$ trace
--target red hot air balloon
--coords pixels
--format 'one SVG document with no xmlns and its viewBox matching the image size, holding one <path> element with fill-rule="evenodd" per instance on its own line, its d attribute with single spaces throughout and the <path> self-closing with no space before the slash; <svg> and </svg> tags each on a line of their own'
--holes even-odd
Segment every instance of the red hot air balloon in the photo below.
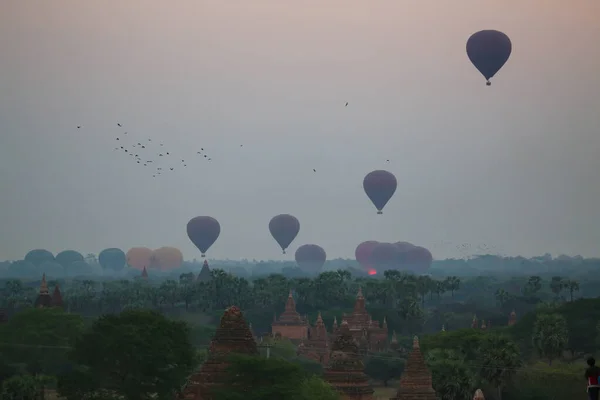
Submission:
<svg viewBox="0 0 600 400">
<path fill-rule="evenodd" d="M 512 51 L 512 44 L 510 38 L 502 32 L 495 30 L 482 30 L 471 35 L 468 40 L 466 45 L 466 49 L 468 57 L 475 67 L 485 77 L 487 86 L 491 85 L 490 79 L 501 69 L 508 60 Z"/>
<path fill-rule="evenodd" d="M 301 246 L 296 250 L 295 255 L 295 259 L 299 267 L 307 271 L 315 272 L 319 272 L 323 266 L 326 260 L 326 254 L 325 250 L 321 247 L 317 245 L 313 244 L 306 244 Z"/>
<path fill-rule="evenodd" d="M 411 249 L 410 249 L 403 254 L 403 264 L 407 266 L 411 270 L 415 272 L 420 272 L 422 273 L 429 269 L 433 260 L 431 252 L 427 249 L 423 247 L 419 246 L 415 246 Z"/>
<path fill-rule="evenodd" d="M 366 194 L 378 210 L 377 214 L 382 214 L 382 210 L 391 198 L 395 192 L 397 187 L 397 181 L 394 175 L 388 171 L 380 170 L 375 170 L 366 175 L 363 181 L 363 187 Z"/>
<path fill-rule="evenodd" d="M 372 250 L 370 260 L 371 263 L 375 269 L 382 271 L 394 269 L 397 269 L 398 265 L 398 257 L 399 251 L 398 247 L 394 244 L 390 243 L 378 243 Z"/>
<path fill-rule="evenodd" d="M 269 223 L 269 230 L 274 239 L 275 239 L 281 248 L 284 254 L 286 254 L 286 250 L 299 233 L 300 225 L 298 219 L 291 215 L 287 214 L 281 214 L 272 218 Z"/>
<path fill-rule="evenodd" d="M 201 256 L 204 257 L 206 252 L 215 242 L 219 237 L 221 228 L 219 222 L 214 218 L 207 216 L 199 216 L 190 220 L 187 225 L 187 234 L 190 239 L 201 252 Z"/>
<path fill-rule="evenodd" d="M 365 270 L 369 271 L 373 269 L 370 258 L 374 247 L 380 243 L 376 241 L 366 241 L 359 244 L 356 248 L 355 253 L 355 257 L 357 261 Z"/>
</svg>

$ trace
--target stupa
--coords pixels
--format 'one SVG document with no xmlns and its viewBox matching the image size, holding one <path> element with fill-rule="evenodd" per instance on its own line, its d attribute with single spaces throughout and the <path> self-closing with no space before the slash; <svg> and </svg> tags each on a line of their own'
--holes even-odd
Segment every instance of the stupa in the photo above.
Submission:
<svg viewBox="0 0 600 400">
<path fill-rule="evenodd" d="M 35 301 L 34 306 L 37 308 L 41 308 L 52 307 L 52 297 L 50 296 L 48 287 L 46 279 L 45 273 L 44 273 L 41 281 L 39 293 Z"/>
<path fill-rule="evenodd" d="M 207 260 L 204 260 L 204 262 L 201 270 L 199 274 L 198 273 L 197 281 L 200 282 L 208 282 L 212 280 L 212 276 Z"/>
<path fill-rule="evenodd" d="M 474 394 L 473 400 L 485 400 L 485 398 L 483 393 L 481 389 L 477 389 L 475 393 Z"/>
<path fill-rule="evenodd" d="M 272 326 L 272 333 L 275 338 L 278 334 L 282 337 L 294 340 L 302 340 L 307 338 L 309 326 L 308 321 L 296 311 L 296 306 L 292 291 L 290 290 L 285 306 L 284 312 L 280 315 L 278 319 L 275 317 Z"/>
<path fill-rule="evenodd" d="M 431 374 L 425 364 L 423 356 L 420 350 L 418 337 L 415 336 L 413 340 L 413 348 L 409 356 L 404 370 L 401 376 L 400 381 L 399 388 L 395 397 L 389 400 L 437 400 L 436 394 L 432 386 L 432 379 Z"/>
<path fill-rule="evenodd" d="M 298 347 L 298 354 L 313 360 L 327 366 L 329 359 L 330 352 L 329 345 L 329 341 L 328 334 L 321 314 L 319 311 L 315 326 L 309 326 L 308 339 L 303 341 Z"/>
<path fill-rule="evenodd" d="M 193 375 L 189 380 L 183 392 L 184 399 L 189 400 L 212 400 L 211 389 L 222 384 L 225 377 L 225 371 L 228 365 L 227 359 L 232 353 L 250 355 L 259 355 L 257 345 L 254 339 L 247 323 L 240 309 L 235 306 L 231 306 L 224 313 L 210 345 L 208 357 L 198 372 Z"/>
<path fill-rule="evenodd" d="M 343 321 L 338 331 L 338 335 L 332 346 L 329 365 L 324 372 L 323 379 L 326 381 L 340 393 L 342 400 L 374 400 L 373 394 L 375 392 L 369 382 L 369 378 L 364 372 L 364 365 L 359 354 L 359 348 L 350 331 L 347 321 Z"/>
<path fill-rule="evenodd" d="M 52 297 L 52 306 L 55 307 L 63 308 L 64 303 L 63 302 L 62 295 L 58 284 L 56 284 L 54 290 Z"/>
</svg>

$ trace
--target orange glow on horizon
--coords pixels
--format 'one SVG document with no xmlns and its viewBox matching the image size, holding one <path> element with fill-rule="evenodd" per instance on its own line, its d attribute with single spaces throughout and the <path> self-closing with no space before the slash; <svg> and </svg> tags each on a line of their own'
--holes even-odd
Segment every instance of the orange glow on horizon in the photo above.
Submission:
<svg viewBox="0 0 600 400">
<path fill-rule="evenodd" d="M 378 272 L 374 269 L 369 269 L 368 272 L 369 275 L 376 275 L 377 273 Z"/>
</svg>

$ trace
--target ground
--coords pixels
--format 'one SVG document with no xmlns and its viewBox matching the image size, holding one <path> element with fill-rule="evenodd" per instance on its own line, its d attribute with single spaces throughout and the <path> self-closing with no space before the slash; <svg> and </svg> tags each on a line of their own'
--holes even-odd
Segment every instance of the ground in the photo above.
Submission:
<svg viewBox="0 0 600 400">
<path fill-rule="evenodd" d="M 375 392 L 374 394 L 375 400 L 388 400 L 396 395 L 397 389 L 398 388 L 394 385 L 390 385 L 387 387 L 379 386 L 375 386 L 374 388 Z"/>
</svg>

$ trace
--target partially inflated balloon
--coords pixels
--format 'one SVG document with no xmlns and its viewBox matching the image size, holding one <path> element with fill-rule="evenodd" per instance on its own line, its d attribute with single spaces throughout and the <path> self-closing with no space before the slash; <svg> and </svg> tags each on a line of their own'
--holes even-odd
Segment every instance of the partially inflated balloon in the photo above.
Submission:
<svg viewBox="0 0 600 400">
<path fill-rule="evenodd" d="M 427 249 L 423 247 L 419 246 L 415 246 L 404 253 L 402 262 L 403 266 L 413 271 L 422 273 L 426 271 L 430 268 L 433 258 L 431 252 Z"/>
<path fill-rule="evenodd" d="M 388 171 L 380 170 L 375 170 L 366 175 L 363 181 L 363 187 L 366 194 L 378 210 L 377 214 L 382 214 L 383 209 L 395 192 L 397 187 L 397 181 L 394 175 Z"/>
<path fill-rule="evenodd" d="M 108 248 L 101 251 L 98 256 L 98 260 L 103 269 L 116 270 L 114 271 L 122 270 L 127 262 L 127 258 L 125 254 L 121 249 L 115 248 Z"/>
<path fill-rule="evenodd" d="M 129 266 L 139 270 L 150 267 L 153 253 L 151 249 L 144 247 L 134 247 L 129 250 L 126 255 L 126 261 Z"/>
<path fill-rule="evenodd" d="M 287 214 L 281 214 L 272 218 L 269 223 L 269 230 L 274 239 L 275 239 L 281 248 L 284 254 L 286 254 L 286 250 L 299 233 L 300 225 L 298 219 L 291 215 Z"/>
<path fill-rule="evenodd" d="M 183 260 L 183 256 L 180 250 L 176 248 L 172 247 L 162 247 L 153 251 L 152 266 L 153 268 L 157 268 L 163 270 L 168 270 L 175 269 L 181 267 Z"/>
<path fill-rule="evenodd" d="M 206 252 L 215 242 L 219 237 L 221 228 L 219 222 L 214 218 L 207 216 L 199 216 L 190 220 L 187 225 L 187 233 L 189 238 L 201 252 L 201 256 L 204 257 Z"/>
<path fill-rule="evenodd" d="M 321 247 L 317 245 L 313 244 L 306 244 L 301 246 L 296 250 L 295 255 L 295 259 L 299 267 L 304 270 L 316 273 L 320 271 L 324 264 L 326 260 L 326 254 L 325 250 Z"/>
<path fill-rule="evenodd" d="M 54 257 L 52 253 L 47 250 L 43 249 L 36 249 L 28 252 L 25 256 L 24 260 L 30 262 L 38 268 L 43 262 L 50 261 L 54 261 Z"/>
<path fill-rule="evenodd" d="M 55 261 L 60 264 L 66 269 L 74 262 L 80 261 L 84 261 L 83 255 L 76 251 L 72 250 L 66 250 L 56 254 Z"/>
<path fill-rule="evenodd" d="M 491 85 L 490 79 L 501 69 L 510 57 L 512 49 L 512 44 L 510 38 L 505 34 L 496 30 L 482 30 L 471 35 L 467 42 L 466 48 L 467 54 L 470 60 L 477 69 L 484 77 L 488 86 Z"/>
<path fill-rule="evenodd" d="M 398 257 L 399 251 L 398 247 L 394 244 L 390 243 L 378 243 L 373 249 L 371 253 L 370 261 L 372 265 L 376 270 L 383 271 L 397 269 L 398 265 Z"/>
<path fill-rule="evenodd" d="M 358 263 L 368 272 L 373 266 L 371 262 L 371 255 L 373 248 L 380 243 L 376 241 L 366 241 L 361 243 L 356 247 L 355 252 L 355 257 Z"/>
</svg>

